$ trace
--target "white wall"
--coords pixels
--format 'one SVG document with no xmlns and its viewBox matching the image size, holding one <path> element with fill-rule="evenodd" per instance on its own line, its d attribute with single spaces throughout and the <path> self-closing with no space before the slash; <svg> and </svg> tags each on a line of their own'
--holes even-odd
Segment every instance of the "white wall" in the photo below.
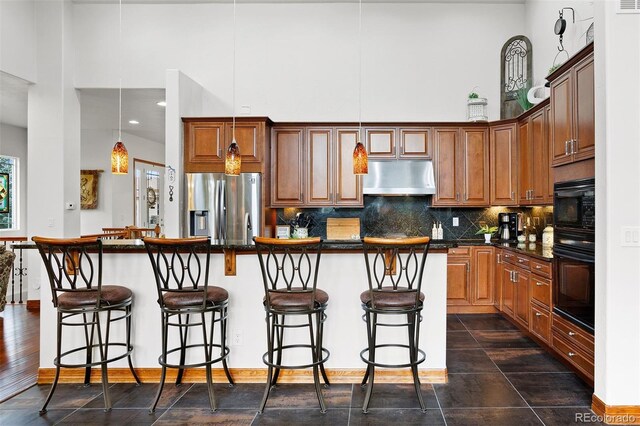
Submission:
<svg viewBox="0 0 640 426">
<path fill-rule="evenodd" d="M 36 36 L 35 5 L 34 0 L 0 0 L 0 70 L 34 83 L 37 79 L 36 60 Z"/>
<path fill-rule="evenodd" d="M 492 120 L 499 118 L 499 54 L 504 41 L 525 30 L 524 4 L 375 4 L 363 4 L 362 120 L 466 120 L 466 97 L 474 86 L 479 86 L 480 94 L 489 97 L 489 115 Z M 251 115 L 266 115 L 275 120 L 354 121 L 358 116 L 357 3 L 315 3 L 311 4 L 242 4 L 237 7 L 237 105 L 251 105 Z M 123 80 L 125 87 L 164 87 L 166 69 L 179 69 L 218 97 L 218 102 L 205 112 L 209 115 L 231 115 L 232 6 L 228 4 L 125 4 L 123 8 Z M 78 87 L 117 87 L 117 4 L 74 4 L 77 59 L 76 82 Z"/>
<path fill-rule="evenodd" d="M 638 142 L 640 138 L 640 15 L 615 14 L 615 1 L 597 1 L 596 6 L 595 71 L 596 85 L 596 299 L 595 394 L 607 405 L 640 406 L 640 309 L 640 247 L 624 247 L 623 226 L 640 227 L 640 146 Z"/>
<path fill-rule="evenodd" d="M 549 69 L 553 66 L 555 57 L 558 53 L 559 38 L 554 32 L 554 25 L 559 16 L 558 11 L 564 7 L 572 7 L 575 11 L 575 23 L 573 23 L 571 11 L 566 9 L 562 14 L 567 23 L 566 29 L 563 38 L 563 45 L 569 56 L 573 56 L 578 51 L 586 45 L 586 31 L 593 21 L 594 11 L 593 2 L 584 0 L 573 1 L 543 0 L 527 0 L 525 13 L 526 19 L 526 34 L 532 43 L 533 53 L 533 67 L 534 85 L 544 84 L 545 78 L 549 73 Z M 556 63 L 564 63 L 568 57 L 563 52 L 557 56 Z"/>
<path fill-rule="evenodd" d="M 134 224 L 134 173 L 133 162 L 134 158 L 160 163 L 164 163 L 164 144 L 142 138 L 123 132 L 122 136 L 129 155 L 129 173 L 125 175 L 112 175 L 110 165 L 111 151 L 118 137 L 118 130 L 111 130 L 83 129 L 81 133 L 81 169 L 100 169 L 105 171 L 100 176 L 98 192 L 98 208 L 89 210 L 81 210 L 80 219 L 80 234 L 87 234 L 100 233 L 103 227 L 121 227 Z"/>
<path fill-rule="evenodd" d="M 28 167 L 27 148 L 27 129 L 5 124 L 0 122 L 0 154 L 19 158 L 19 187 L 17 196 L 19 205 L 19 213 L 18 225 L 19 229 L 8 231 L 0 231 L 2 237 L 15 236 L 26 236 L 27 187 L 27 171 Z"/>
</svg>

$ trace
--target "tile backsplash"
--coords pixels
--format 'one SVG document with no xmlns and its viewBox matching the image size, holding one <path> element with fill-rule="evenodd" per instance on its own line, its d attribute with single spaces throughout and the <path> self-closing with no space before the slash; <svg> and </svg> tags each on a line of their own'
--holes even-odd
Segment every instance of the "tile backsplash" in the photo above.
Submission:
<svg viewBox="0 0 640 426">
<path fill-rule="evenodd" d="M 326 238 L 326 227 L 327 217 L 359 217 L 361 221 L 361 236 L 382 236 L 392 234 L 404 234 L 409 236 L 430 235 L 434 222 L 442 222 L 444 239 L 483 239 L 482 235 L 474 235 L 483 223 L 492 226 L 498 226 L 498 212 L 518 212 L 530 217 L 540 239 L 543 228 L 553 221 L 553 207 L 529 207 L 451 208 L 431 207 L 431 196 L 402 196 L 398 197 L 364 196 L 364 208 L 291 208 L 277 209 L 277 225 L 289 224 L 299 211 L 310 217 L 309 235 Z M 453 217 L 458 217 L 459 226 L 453 227 Z"/>
</svg>

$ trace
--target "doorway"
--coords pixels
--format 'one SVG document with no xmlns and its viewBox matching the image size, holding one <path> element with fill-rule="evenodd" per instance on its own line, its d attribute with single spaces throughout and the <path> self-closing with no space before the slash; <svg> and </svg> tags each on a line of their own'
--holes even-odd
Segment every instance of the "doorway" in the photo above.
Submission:
<svg viewBox="0 0 640 426">
<path fill-rule="evenodd" d="M 140 159 L 134 159 L 134 225 L 143 228 L 152 228 L 158 225 L 162 228 L 164 224 L 164 209 L 162 197 L 164 189 L 164 184 L 165 168 L 164 164 L 157 163 Z"/>
</svg>

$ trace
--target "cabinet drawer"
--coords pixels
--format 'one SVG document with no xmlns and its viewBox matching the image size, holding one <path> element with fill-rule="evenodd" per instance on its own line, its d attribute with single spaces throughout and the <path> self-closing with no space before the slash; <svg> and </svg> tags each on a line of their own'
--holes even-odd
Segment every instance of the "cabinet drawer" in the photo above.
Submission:
<svg viewBox="0 0 640 426">
<path fill-rule="evenodd" d="M 530 266 L 530 261 L 529 257 L 519 255 L 515 255 L 515 263 L 519 266 L 523 268 L 528 270 Z"/>
<path fill-rule="evenodd" d="M 594 354 L 594 339 L 591 335 L 554 313 L 553 315 L 552 326 L 554 335 L 562 336 L 563 339 L 570 344 L 580 347 L 588 354 Z"/>
<path fill-rule="evenodd" d="M 558 335 L 557 330 L 553 330 L 553 340 L 552 345 L 556 352 L 575 366 L 586 375 L 591 378 L 593 378 L 594 372 L 594 362 L 593 358 L 581 352 L 578 347 L 573 345 L 568 341 L 564 340 L 564 336 Z"/>
<path fill-rule="evenodd" d="M 459 256 L 470 256 L 471 247 L 457 247 L 455 248 L 449 248 L 448 251 L 448 255 Z"/>
<path fill-rule="evenodd" d="M 530 268 L 533 273 L 549 278 L 551 278 L 552 275 L 551 262 L 547 262 L 535 260 L 536 259 L 531 259 L 530 264 Z"/>
<path fill-rule="evenodd" d="M 530 280 L 531 290 L 531 295 L 532 299 L 547 307 L 551 306 L 551 280 L 537 276 L 532 274 Z"/>
<path fill-rule="evenodd" d="M 516 255 L 512 252 L 504 250 L 503 253 L 502 257 L 503 261 L 509 263 L 513 264 L 517 264 L 517 262 Z"/>
<path fill-rule="evenodd" d="M 531 305 L 531 310 L 530 331 L 535 335 L 541 339 L 546 343 L 549 343 L 550 339 L 550 317 L 549 312 L 536 306 L 533 302 Z"/>
</svg>

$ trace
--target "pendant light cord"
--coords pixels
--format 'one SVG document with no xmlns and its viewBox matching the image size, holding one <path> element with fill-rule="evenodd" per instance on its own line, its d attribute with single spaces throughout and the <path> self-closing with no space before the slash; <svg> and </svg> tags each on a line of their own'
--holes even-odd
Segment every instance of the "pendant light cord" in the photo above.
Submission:
<svg viewBox="0 0 640 426">
<path fill-rule="evenodd" d="M 236 76 L 235 77 L 236 59 L 236 0 L 234 0 L 233 5 L 233 48 L 232 71 L 232 143 L 235 142 L 235 130 L 236 116 L 235 112 L 236 94 L 236 86 L 235 82 Z"/>
<path fill-rule="evenodd" d="M 358 59 L 359 63 L 358 80 L 358 122 L 359 120 L 358 138 L 359 142 L 361 140 L 362 120 L 361 108 L 362 106 L 362 0 L 359 0 L 359 10 L 358 33 Z"/>
<path fill-rule="evenodd" d="M 122 124 L 122 0 L 119 0 L 119 134 L 118 141 L 122 141 L 122 128 L 121 130 Z"/>
</svg>

